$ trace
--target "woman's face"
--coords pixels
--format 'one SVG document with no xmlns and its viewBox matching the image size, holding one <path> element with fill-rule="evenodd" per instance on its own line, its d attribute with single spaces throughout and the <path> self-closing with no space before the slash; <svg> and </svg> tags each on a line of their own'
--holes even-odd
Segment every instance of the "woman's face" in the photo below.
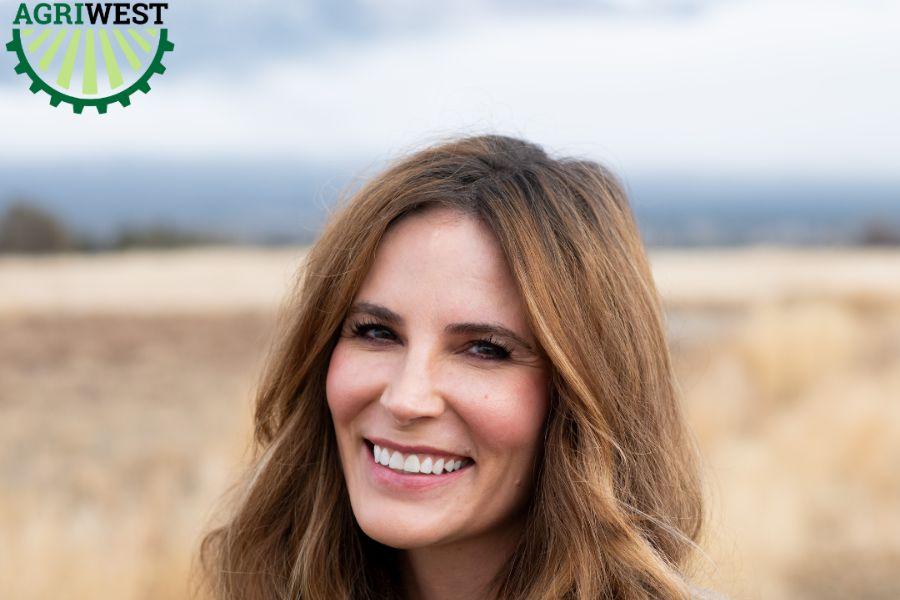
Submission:
<svg viewBox="0 0 900 600">
<path fill-rule="evenodd" d="M 393 548 L 409 549 L 507 534 L 516 530 L 521 510 L 532 491 L 532 467 L 540 451 L 543 425 L 548 409 L 548 368 L 538 353 L 521 300 L 501 250 L 491 231 L 478 221 L 442 207 L 406 217 L 394 225 L 382 241 L 372 267 L 354 301 L 330 360 L 326 390 L 353 512 L 362 530 L 370 537 Z"/>
</svg>

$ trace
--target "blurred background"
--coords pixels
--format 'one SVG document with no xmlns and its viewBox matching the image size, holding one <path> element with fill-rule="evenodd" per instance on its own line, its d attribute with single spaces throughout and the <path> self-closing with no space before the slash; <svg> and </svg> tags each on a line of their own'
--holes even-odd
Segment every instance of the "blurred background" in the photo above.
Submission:
<svg viewBox="0 0 900 600">
<path fill-rule="evenodd" d="M 10 52 L 0 58 L 0 597 L 18 599 L 187 599 L 189 570 L 200 534 L 247 459 L 254 386 L 275 331 L 275 316 L 305 252 L 336 202 L 395 157 L 450 136 L 494 132 L 528 138 L 555 154 L 600 160 L 619 174 L 629 193 L 666 307 L 668 331 L 684 403 L 706 460 L 710 520 L 696 579 L 737 599 L 886 599 L 900 598 L 900 179 L 900 2 L 885 0 L 518 0 L 415 2 L 411 0 L 251 1 L 171 1 L 168 24 L 176 49 L 151 93 L 102 116 L 49 107 L 47 97 L 30 94 Z M 12 19 L 19 2 L 0 0 L 0 14 Z"/>
</svg>

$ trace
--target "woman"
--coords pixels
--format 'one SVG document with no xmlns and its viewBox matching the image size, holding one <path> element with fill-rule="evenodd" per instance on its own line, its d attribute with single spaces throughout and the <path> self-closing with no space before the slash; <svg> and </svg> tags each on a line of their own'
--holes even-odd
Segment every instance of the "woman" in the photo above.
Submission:
<svg viewBox="0 0 900 600">
<path fill-rule="evenodd" d="M 257 459 L 228 522 L 207 536 L 202 551 L 215 596 L 222 599 L 459 598 L 679 599 L 692 597 L 685 573 L 701 527 L 701 496 L 696 457 L 678 405 L 656 289 L 627 199 L 611 174 L 591 161 L 552 158 L 536 145 L 500 135 L 459 139 L 414 153 L 368 183 L 333 217 L 307 258 L 279 349 L 273 356 L 259 393 L 256 412 Z"/>
</svg>

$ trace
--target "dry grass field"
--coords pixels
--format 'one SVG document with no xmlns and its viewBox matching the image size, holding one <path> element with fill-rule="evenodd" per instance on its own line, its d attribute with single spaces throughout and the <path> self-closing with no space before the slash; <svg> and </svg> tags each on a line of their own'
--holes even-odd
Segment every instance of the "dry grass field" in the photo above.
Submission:
<svg viewBox="0 0 900 600">
<path fill-rule="evenodd" d="M 246 458 L 253 388 L 274 329 L 274 316 L 303 250 L 216 249 L 162 253 L 0 259 L 0 599 L 187 599 L 187 579 L 198 538 L 217 501 Z M 706 458 L 711 515 L 703 558 L 697 565 L 702 580 L 732 597 L 781 600 L 900 599 L 900 251 L 758 249 L 653 252 L 657 282 L 666 301 L 669 333 L 685 405 Z"/>
</svg>

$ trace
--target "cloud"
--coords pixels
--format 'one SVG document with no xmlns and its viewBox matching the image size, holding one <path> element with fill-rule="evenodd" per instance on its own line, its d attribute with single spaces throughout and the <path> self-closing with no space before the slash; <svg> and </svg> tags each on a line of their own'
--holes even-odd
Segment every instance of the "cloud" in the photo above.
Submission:
<svg viewBox="0 0 900 600">
<path fill-rule="evenodd" d="M 14 81 L 0 87 L 0 160 L 32 160 L 81 156 L 112 157 L 124 155 L 195 158 L 253 158 L 378 159 L 446 134 L 497 130 L 532 138 L 560 151 L 590 155 L 630 171 L 678 169 L 896 177 L 900 152 L 900 80 L 892 76 L 900 51 L 900 7 L 895 3 L 857 2 L 765 2 L 726 2 L 686 19 L 673 12 L 652 18 L 573 13 L 494 17 L 437 29 L 427 35 L 399 34 L 372 39 L 347 37 L 310 56 L 294 53 L 269 57 L 251 72 L 232 73 L 218 65 L 174 64 L 154 85 L 155 91 L 125 110 L 114 107 L 107 116 L 85 115 L 77 119 L 64 109 L 50 109 Z M 270 6 L 270 0 L 245 3 L 248 7 Z"/>
<path fill-rule="evenodd" d="M 689 15 L 727 0 L 568 0 L 549 5 L 543 0 L 445 0 L 436 8 L 435 4 L 416 0 L 295 0 L 291 2 L 280 0 L 243 0 L 239 2 L 222 2 L 218 0 L 171 0 L 166 15 L 166 25 L 177 31 L 190 33 L 183 37 L 178 59 L 193 66 L 233 71 L 253 68 L 260 60 L 309 55 L 327 51 L 333 44 L 348 40 L 376 42 L 381 39 L 401 35 L 425 35 L 447 28 L 462 26 L 474 20 L 507 18 L 511 15 L 570 12 L 598 15 L 630 15 L 641 18 L 663 15 Z M 14 14 L 21 0 L 0 0 L 0 17 Z M 0 73 L 0 81 L 9 80 L 9 73 Z"/>
</svg>

